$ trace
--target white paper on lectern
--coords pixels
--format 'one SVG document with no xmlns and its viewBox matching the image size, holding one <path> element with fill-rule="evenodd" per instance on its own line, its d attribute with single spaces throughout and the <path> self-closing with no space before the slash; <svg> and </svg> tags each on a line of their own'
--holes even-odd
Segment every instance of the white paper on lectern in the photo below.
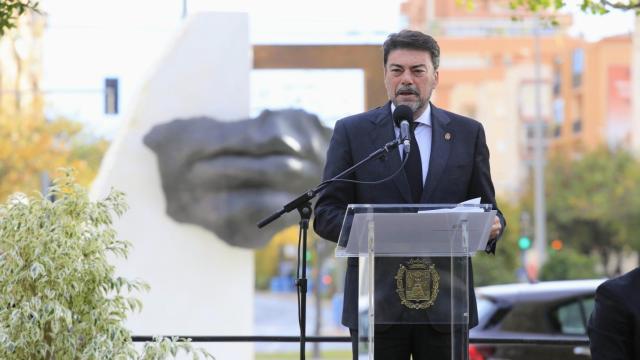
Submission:
<svg viewBox="0 0 640 360">
<path fill-rule="evenodd" d="M 460 212 L 482 212 L 485 210 L 480 207 L 474 205 L 480 205 L 481 198 L 477 197 L 460 203 L 456 207 L 452 208 L 447 208 L 428 210 L 424 210 L 418 212 L 420 213 L 437 213 Z"/>
</svg>

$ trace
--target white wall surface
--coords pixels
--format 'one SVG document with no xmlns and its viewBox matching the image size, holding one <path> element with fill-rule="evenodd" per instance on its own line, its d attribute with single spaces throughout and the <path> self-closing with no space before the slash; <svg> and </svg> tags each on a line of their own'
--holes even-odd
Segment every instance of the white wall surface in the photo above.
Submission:
<svg viewBox="0 0 640 360">
<path fill-rule="evenodd" d="M 251 335 L 253 324 L 254 264 L 252 251 L 229 246 L 208 231 L 196 226 L 177 223 L 165 214 L 165 203 L 155 154 L 143 144 L 143 137 L 155 125 L 175 119 L 204 115 L 222 119 L 248 118 L 249 112 L 249 74 L 251 62 L 247 15 L 239 13 L 199 13 L 188 20 L 144 84 L 131 113 L 125 116 L 126 122 L 106 155 L 92 190 L 93 197 L 102 197 L 113 187 L 126 193 L 130 209 L 116 224 L 119 236 L 132 242 L 134 247 L 127 260 L 117 260 L 118 272 L 130 279 L 139 278 L 150 283 L 151 291 L 141 295 L 144 306 L 143 311 L 130 317 L 128 325 L 136 335 Z M 207 347 L 218 360 L 253 360 L 253 343 L 234 344 L 213 344 Z"/>
</svg>

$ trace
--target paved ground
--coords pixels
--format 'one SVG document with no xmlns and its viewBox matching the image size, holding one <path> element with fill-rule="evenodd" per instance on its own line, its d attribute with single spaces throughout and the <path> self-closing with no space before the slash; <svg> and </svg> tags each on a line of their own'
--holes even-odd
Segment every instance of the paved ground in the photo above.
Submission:
<svg viewBox="0 0 640 360">
<path fill-rule="evenodd" d="M 257 292 L 254 300 L 255 320 L 255 335 L 274 335 L 299 336 L 297 309 L 297 297 L 295 293 L 277 293 Z M 320 335 L 333 336 L 348 336 L 348 330 L 335 322 L 331 301 L 327 300 L 322 302 L 321 330 Z M 256 343 L 255 348 L 257 352 L 297 351 L 300 347 L 299 343 Z M 316 320 L 315 301 L 311 296 L 307 296 L 307 335 L 314 335 Z M 350 349 L 350 343 L 326 343 L 321 345 L 322 349 Z M 308 343 L 306 348 L 310 349 L 314 344 Z"/>
</svg>

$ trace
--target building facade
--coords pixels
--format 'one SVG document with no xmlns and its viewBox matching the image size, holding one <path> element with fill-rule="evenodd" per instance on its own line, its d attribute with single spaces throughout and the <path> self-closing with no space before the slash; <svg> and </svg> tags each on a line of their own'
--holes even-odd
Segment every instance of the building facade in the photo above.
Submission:
<svg viewBox="0 0 640 360">
<path fill-rule="evenodd" d="M 446 0 L 408 0 L 401 6 L 407 27 L 433 34 L 441 46 L 440 84 L 434 95 L 435 104 L 456 112 L 476 118 L 485 125 L 491 154 L 492 173 L 497 192 L 505 198 L 516 199 L 525 189 L 532 168 L 534 128 L 539 115 L 544 123 L 546 148 L 548 152 L 560 151 L 571 154 L 577 154 L 601 145 L 631 147 L 633 140 L 631 93 L 631 36 L 619 36 L 592 43 L 566 35 L 572 18 L 565 16 L 555 18 L 559 25 L 551 27 L 524 13 L 513 13 L 500 1 L 476 1 L 477 8 L 470 10 Z M 540 101 L 536 100 L 536 91 L 540 93 Z M 539 65 L 539 80 L 535 75 Z"/>
<path fill-rule="evenodd" d="M 8 113 L 15 112 L 34 112 L 42 115 L 43 105 L 43 100 L 40 86 L 42 78 L 42 41 L 45 24 L 44 17 L 38 14 L 30 12 L 18 18 L 16 28 L 9 30 L 0 40 L 0 112 Z"/>
</svg>

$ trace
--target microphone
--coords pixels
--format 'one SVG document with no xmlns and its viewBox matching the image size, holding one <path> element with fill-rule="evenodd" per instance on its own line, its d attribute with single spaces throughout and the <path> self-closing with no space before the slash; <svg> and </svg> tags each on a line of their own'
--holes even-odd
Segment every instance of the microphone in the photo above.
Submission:
<svg viewBox="0 0 640 360">
<path fill-rule="evenodd" d="M 400 137 L 403 141 L 404 148 L 407 154 L 410 152 L 410 134 L 409 127 L 411 122 L 413 122 L 413 110 L 409 106 L 405 105 L 398 105 L 393 113 L 393 118 L 394 122 L 400 129 Z"/>
</svg>

